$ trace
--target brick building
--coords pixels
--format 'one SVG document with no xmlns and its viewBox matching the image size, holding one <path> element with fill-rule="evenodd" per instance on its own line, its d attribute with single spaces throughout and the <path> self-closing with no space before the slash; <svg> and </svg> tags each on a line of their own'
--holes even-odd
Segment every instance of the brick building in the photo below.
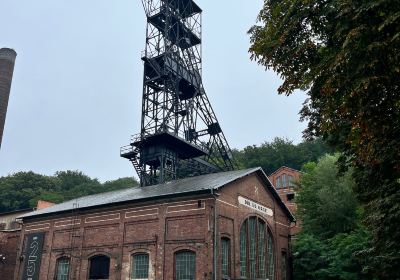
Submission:
<svg viewBox="0 0 400 280">
<path fill-rule="evenodd" d="M 59 204 L 49 208 L 24 215 L 21 239 L 23 245 L 19 248 L 14 280 L 25 279 L 30 275 L 31 279 L 83 279 L 155 279 L 159 280 L 184 279 L 291 279 L 290 258 L 290 227 L 294 219 L 288 208 L 284 205 L 267 177 L 260 168 L 218 173 L 188 178 L 163 184 L 139 188 L 133 188 L 85 197 Z"/>
<path fill-rule="evenodd" d="M 0 280 L 7 279 L 13 279 L 17 258 L 17 249 L 19 246 L 21 230 L 21 224 L 16 220 L 19 216 L 54 205 L 55 204 L 45 201 L 39 200 L 36 208 L 31 208 L 18 210 L 7 212 L 0 213 Z"/>
<path fill-rule="evenodd" d="M 297 206 L 294 199 L 296 194 L 295 189 L 295 182 L 299 180 L 301 176 L 301 172 L 297 170 L 284 166 L 282 166 L 274 172 L 268 177 L 271 182 L 275 187 L 277 192 L 282 200 L 290 211 L 295 215 L 296 214 Z M 300 230 L 301 222 L 297 219 L 295 226 L 292 227 L 291 231 L 291 235 L 296 235 Z"/>
</svg>

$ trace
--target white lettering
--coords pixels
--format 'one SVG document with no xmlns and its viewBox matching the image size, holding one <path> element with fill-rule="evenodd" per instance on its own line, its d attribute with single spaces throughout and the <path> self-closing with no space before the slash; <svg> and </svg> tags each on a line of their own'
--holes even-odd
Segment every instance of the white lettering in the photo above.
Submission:
<svg viewBox="0 0 400 280">
<path fill-rule="evenodd" d="M 255 202 L 241 196 L 238 197 L 239 204 L 245 205 L 245 206 L 253 209 L 269 216 L 273 216 L 273 210 L 269 208 Z"/>
</svg>

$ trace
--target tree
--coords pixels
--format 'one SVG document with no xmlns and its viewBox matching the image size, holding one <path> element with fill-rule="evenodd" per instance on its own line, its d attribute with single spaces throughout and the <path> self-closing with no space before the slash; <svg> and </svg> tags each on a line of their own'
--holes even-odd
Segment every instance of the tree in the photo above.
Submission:
<svg viewBox="0 0 400 280">
<path fill-rule="evenodd" d="M 316 165 L 307 164 L 299 183 L 300 190 L 296 200 L 298 207 L 298 214 L 302 222 L 302 226 L 306 232 L 310 232 L 322 238 L 330 238 L 339 233 L 349 232 L 356 228 L 358 220 L 358 204 L 352 189 L 354 184 L 350 171 L 338 177 L 338 169 L 336 165 L 338 156 L 326 155 L 320 159 Z"/>
<path fill-rule="evenodd" d="M 302 223 L 302 233 L 294 240 L 294 257 L 295 279 L 305 280 L 313 279 L 332 280 L 341 279 L 345 280 L 372 279 L 371 274 L 365 272 L 368 267 L 365 261 L 365 256 L 360 256 L 357 252 L 365 250 L 370 246 L 370 235 L 360 223 L 363 210 L 358 204 L 352 189 L 354 184 L 350 171 L 339 176 L 336 163 L 339 156 L 326 155 L 316 163 L 307 163 L 302 170 L 303 174 L 298 184 L 298 194 L 295 199 L 298 206 L 298 214 Z"/>
<path fill-rule="evenodd" d="M 352 165 L 356 184 L 355 189 L 359 200 L 365 205 L 366 223 L 374 237 L 373 246 L 368 254 L 372 263 L 382 279 L 397 277 L 400 273 L 400 232 L 397 228 L 400 221 L 400 130 L 400 0 L 377 0 L 365 1 L 343 0 L 266 0 L 258 18 L 259 24 L 250 29 L 252 58 L 267 68 L 271 68 L 281 75 L 283 82 L 277 91 L 282 94 L 291 94 L 297 89 L 305 90 L 309 97 L 301 111 L 302 119 L 309 121 L 305 136 L 309 138 L 317 136 L 321 136 L 342 153 L 341 164 L 342 170 Z"/>
<path fill-rule="evenodd" d="M 254 145 L 245 147 L 243 150 L 234 150 L 233 153 L 236 160 L 242 168 L 262 167 L 267 174 L 270 174 L 282 166 L 286 166 L 300 170 L 303 164 L 310 161 L 315 161 L 321 156 L 332 151 L 320 138 L 313 141 L 305 141 L 298 144 L 297 145 L 287 139 L 278 137 L 270 142 L 265 142 L 259 146 Z"/>
<path fill-rule="evenodd" d="M 38 174 L 31 172 L 20 172 L 3 177 L 0 177 L 0 212 L 4 212 L 35 207 L 38 200 L 45 200 L 57 203 L 76 198 L 82 196 L 132 187 L 138 186 L 138 182 L 133 178 L 121 178 L 101 184 L 97 179 L 93 179 L 79 171 L 69 171 L 57 171 L 54 176 L 47 176 Z"/>
</svg>

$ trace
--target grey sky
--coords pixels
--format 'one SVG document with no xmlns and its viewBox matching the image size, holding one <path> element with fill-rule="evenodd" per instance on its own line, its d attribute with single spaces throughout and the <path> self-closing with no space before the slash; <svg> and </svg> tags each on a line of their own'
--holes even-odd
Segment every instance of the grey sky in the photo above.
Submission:
<svg viewBox="0 0 400 280">
<path fill-rule="evenodd" d="M 145 31 L 145 17 L 140 0 L 0 0 L 0 47 L 12 47 L 18 52 L 0 158 L 0 176 L 27 170 L 50 175 L 59 170 L 79 170 L 102 181 L 135 175 L 133 168 L 128 161 L 119 157 L 119 147 L 128 144 L 130 135 L 139 132 L 142 82 L 142 65 L 139 54 L 144 47 Z M 305 97 L 302 93 L 287 97 L 275 94 L 281 81 L 272 71 L 267 71 L 248 59 L 249 38 L 246 32 L 254 22 L 262 4 L 262 0 L 197 0 L 203 11 L 203 80 L 207 93 L 231 147 L 239 148 L 268 141 L 276 137 L 286 137 L 297 142 L 301 141 L 301 132 L 306 125 L 299 122 L 298 112 Z"/>
</svg>

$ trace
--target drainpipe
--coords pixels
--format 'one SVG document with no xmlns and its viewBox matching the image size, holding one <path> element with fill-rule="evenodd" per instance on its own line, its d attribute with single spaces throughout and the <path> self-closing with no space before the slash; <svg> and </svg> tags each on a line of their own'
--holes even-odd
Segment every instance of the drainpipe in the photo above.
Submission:
<svg viewBox="0 0 400 280">
<path fill-rule="evenodd" d="M 215 203 L 214 206 L 214 222 L 213 220 L 214 226 L 213 225 L 214 230 L 214 234 L 213 251 L 213 280 L 217 280 L 217 238 L 217 198 L 218 194 L 215 193 L 213 188 L 212 190 L 211 188 L 211 193 L 214 198 Z"/>
</svg>

